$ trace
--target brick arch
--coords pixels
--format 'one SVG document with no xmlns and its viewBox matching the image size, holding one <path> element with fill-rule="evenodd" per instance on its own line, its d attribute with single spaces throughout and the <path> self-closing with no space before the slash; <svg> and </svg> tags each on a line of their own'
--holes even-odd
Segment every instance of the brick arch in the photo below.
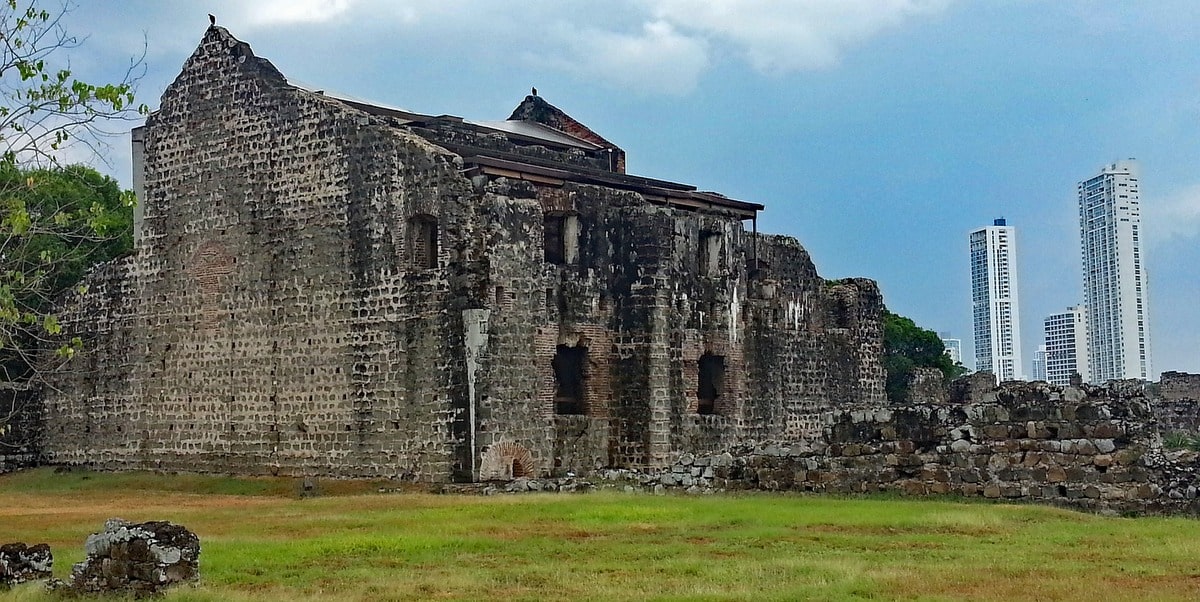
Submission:
<svg viewBox="0 0 1200 602">
<path fill-rule="evenodd" d="M 523 446 L 512 442 L 502 441 L 488 447 L 482 454 L 480 468 L 480 481 L 509 480 L 522 477 L 532 477 L 537 476 L 537 465 L 530 451 Z"/>
</svg>

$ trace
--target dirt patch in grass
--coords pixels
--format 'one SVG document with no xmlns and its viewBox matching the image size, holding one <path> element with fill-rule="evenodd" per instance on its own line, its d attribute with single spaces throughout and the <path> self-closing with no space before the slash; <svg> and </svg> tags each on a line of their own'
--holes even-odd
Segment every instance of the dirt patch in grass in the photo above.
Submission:
<svg viewBox="0 0 1200 602">
<path fill-rule="evenodd" d="M 951 536 L 980 537 L 1002 533 L 1001 529 L 994 527 L 970 527 L 939 525 L 917 526 L 890 526 L 868 525 L 838 524 L 824 524 L 820 525 L 807 525 L 795 528 L 797 531 L 866 536 L 888 537 L 905 536 Z"/>
</svg>

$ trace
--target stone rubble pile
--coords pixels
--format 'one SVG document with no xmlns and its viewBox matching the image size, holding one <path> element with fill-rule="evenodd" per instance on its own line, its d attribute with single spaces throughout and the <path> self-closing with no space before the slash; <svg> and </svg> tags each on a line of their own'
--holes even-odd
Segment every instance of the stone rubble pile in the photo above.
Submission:
<svg viewBox="0 0 1200 602">
<path fill-rule="evenodd" d="M 50 547 L 44 543 L 31 546 L 19 542 L 0 545 L 0 589 L 34 580 L 50 578 L 53 565 L 53 558 Z"/>
<path fill-rule="evenodd" d="M 591 480 L 572 477 L 564 477 L 560 478 L 520 478 L 501 484 L 489 484 L 482 489 L 481 493 L 485 495 L 492 495 L 506 493 L 544 492 L 571 493 L 581 493 L 594 490 L 596 486 Z"/>
<path fill-rule="evenodd" d="M 70 583 L 55 585 L 80 593 L 121 592 L 143 595 L 153 594 L 173 585 L 198 580 L 199 574 L 200 541 L 196 535 L 182 526 L 163 521 L 157 521 L 135 524 L 119 519 L 108 519 L 104 531 L 90 535 L 85 542 L 86 559 L 73 567 Z"/>
</svg>

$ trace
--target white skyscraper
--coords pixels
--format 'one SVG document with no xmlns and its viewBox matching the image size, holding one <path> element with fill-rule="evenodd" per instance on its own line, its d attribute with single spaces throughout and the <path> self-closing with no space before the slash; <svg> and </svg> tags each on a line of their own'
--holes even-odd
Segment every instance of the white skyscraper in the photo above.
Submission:
<svg viewBox="0 0 1200 602">
<path fill-rule="evenodd" d="M 1005 219 L 995 219 L 994 225 L 972 232 L 970 236 L 970 247 L 976 370 L 994 373 L 1000 382 L 1019 379 L 1022 366 L 1017 285 L 1015 229 L 1006 225 Z"/>
<path fill-rule="evenodd" d="M 1040 345 L 1034 353 L 1032 361 L 1032 374 L 1031 379 L 1035 381 L 1047 381 L 1047 345 Z"/>
<path fill-rule="evenodd" d="M 1046 380 L 1050 383 L 1060 385 L 1069 385 L 1072 373 L 1080 374 L 1084 382 L 1091 382 L 1091 375 L 1087 359 L 1087 312 L 1084 306 L 1069 307 L 1066 312 L 1053 314 L 1044 319 L 1044 332 L 1046 352 Z"/>
<path fill-rule="evenodd" d="M 1139 378 L 1149 380 L 1152 376 L 1147 297 L 1147 282 L 1140 238 L 1141 234 L 1138 165 L 1131 159 L 1104 166 L 1099 174 L 1077 184 L 1085 300 L 1087 305 L 1088 357 L 1093 382 L 1102 383 L 1111 379 Z"/>
<path fill-rule="evenodd" d="M 945 348 L 945 353 L 951 360 L 954 364 L 961 364 L 963 359 L 962 352 L 962 344 L 961 339 L 952 337 L 949 332 L 940 332 L 939 336 Z"/>
</svg>

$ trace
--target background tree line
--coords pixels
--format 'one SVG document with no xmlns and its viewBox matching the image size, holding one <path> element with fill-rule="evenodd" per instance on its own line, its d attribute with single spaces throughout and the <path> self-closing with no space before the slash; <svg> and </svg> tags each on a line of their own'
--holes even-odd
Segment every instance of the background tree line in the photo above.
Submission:
<svg viewBox="0 0 1200 602">
<path fill-rule="evenodd" d="M 894 403 L 901 403 L 907 400 L 909 382 L 915 369 L 921 367 L 940 369 L 946 382 L 965 374 L 968 370 L 960 364 L 954 362 L 945 352 L 945 347 L 940 337 L 933 331 L 919 327 L 910 319 L 885 309 L 883 318 L 884 324 L 884 355 L 883 362 L 886 373 L 886 391 L 888 400 Z"/>
<path fill-rule="evenodd" d="M 140 57 L 133 57 L 120 82 L 96 83 L 77 78 L 69 67 L 68 53 L 79 45 L 79 38 L 67 31 L 63 22 L 71 3 L 44 3 L 38 0 L 0 2 L 0 390 L 0 448 L 24 444 L 19 433 L 13 434 L 13 422 L 22 413 L 20 391 L 37 387 L 45 371 L 70 358 L 82 342 L 63 331 L 54 312 L 54 299 L 77 285 L 88 268 L 131 250 L 133 194 L 120 189 L 116 181 L 86 166 L 60 164 L 63 154 L 103 160 L 101 153 L 112 128 L 114 122 L 140 118 L 148 109 L 135 103 L 135 84 L 144 70 Z"/>
</svg>

